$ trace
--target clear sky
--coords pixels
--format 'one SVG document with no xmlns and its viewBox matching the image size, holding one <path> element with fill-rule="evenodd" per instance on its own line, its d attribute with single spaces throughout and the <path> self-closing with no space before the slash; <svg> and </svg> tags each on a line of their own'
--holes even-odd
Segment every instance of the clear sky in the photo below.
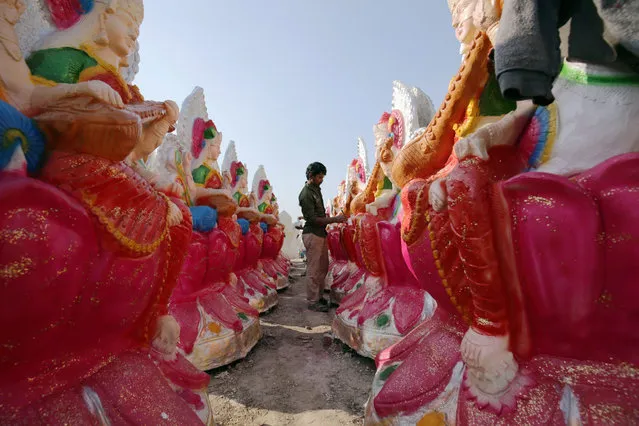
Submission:
<svg viewBox="0 0 639 426">
<path fill-rule="evenodd" d="M 295 218 L 300 213 L 296 198 L 305 180 L 305 168 L 311 161 L 321 161 L 328 167 L 328 174 L 322 187 L 325 200 L 335 195 L 338 183 L 345 177 L 347 163 L 357 155 L 356 136 L 362 136 L 367 144 L 371 168 L 374 161 L 372 128 L 383 112 L 390 109 L 393 79 L 419 87 L 430 96 L 437 109 L 445 94 L 449 81 L 460 65 L 459 45 L 456 40 L 445 0 L 368 1 L 364 0 L 152 0 L 145 2 L 145 19 L 141 29 L 141 65 L 135 81 L 147 99 L 157 100 L 172 99 L 180 105 L 196 84 L 204 88 L 209 115 L 224 134 L 223 153 L 229 140 L 236 140 L 239 160 L 249 165 L 249 183 L 258 165 L 263 163 L 282 210 L 286 210 Z"/>
</svg>

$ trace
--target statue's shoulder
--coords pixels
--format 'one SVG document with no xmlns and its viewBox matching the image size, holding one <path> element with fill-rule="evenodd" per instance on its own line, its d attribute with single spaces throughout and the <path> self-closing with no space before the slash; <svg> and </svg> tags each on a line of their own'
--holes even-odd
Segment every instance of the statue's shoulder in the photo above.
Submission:
<svg viewBox="0 0 639 426">
<path fill-rule="evenodd" d="M 39 50 L 32 53 L 26 61 L 29 68 L 33 76 L 56 83 L 62 83 L 73 84 L 78 82 L 83 71 L 89 68 L 97 66 L 98 62 L 86 52 L 80 49 L 69 47 L 64 47 L 60 48 L 51 48 Z"/>
<path fill-rule="evenodd" d="M 212 170 L 211 168 L 204 164 L 203 164 L 198 167 L 192 170 L 192 174 L 194 181 L 198 184 L 204 184 Z"/>
</svg>

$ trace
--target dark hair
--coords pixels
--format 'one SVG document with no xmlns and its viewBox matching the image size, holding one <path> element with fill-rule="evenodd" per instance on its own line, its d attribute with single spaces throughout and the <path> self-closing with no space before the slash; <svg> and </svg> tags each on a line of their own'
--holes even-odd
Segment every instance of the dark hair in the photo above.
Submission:
<svg viewBox="0 0 639 426">
<path fill-rule="evenodd" d="M 310 164 L 309 164 L 306 170 L 306 179 L 310 179 L 317 175 L 322 174 L 326 175 L 327 174 L 327 170 L 325 166 L 321 163 L 319 162 L 314 162 Z"/>
</svg>

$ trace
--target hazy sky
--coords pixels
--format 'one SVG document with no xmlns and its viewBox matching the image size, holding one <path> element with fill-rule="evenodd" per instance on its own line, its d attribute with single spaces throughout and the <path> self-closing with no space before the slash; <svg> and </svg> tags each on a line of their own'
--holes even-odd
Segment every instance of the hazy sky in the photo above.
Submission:
<svg viewBox="0 0 639 426">
<path fill-rule="evenodd" d="M 236 140 L 239 159 L 249 165 L 249 184 L 258 165 L 264 165 L 282 209 L 295 217 L 300 214 L 296 199 L 305 179 L 305 168 L 311 161 L 321 161 L 328 167 L 328 174 L 322 187 L 325 200 L 335 195 L 338 183 L 345 177 L 347 163 L 357 155 L 356 140 L 358 135 L 366 140 L 371 168 L 374 161 L 372 128 L 383 112 L 390 109 L 393 79 L 420 87 L 438 107 L 460 62 L 458 46 L 445 0 L 368 1 L 364 0 L 184 0 L 180 1 L 153 0 L 145 2 L 145 18 L 141 31 L 141 65 L 135 81 L 147 99 L 157 100 L 172 99 L 180 105 L 196 84 L 204 88 L 209 115 L 224 134 L 223 153 L 229 140 Z"/>
</svg>

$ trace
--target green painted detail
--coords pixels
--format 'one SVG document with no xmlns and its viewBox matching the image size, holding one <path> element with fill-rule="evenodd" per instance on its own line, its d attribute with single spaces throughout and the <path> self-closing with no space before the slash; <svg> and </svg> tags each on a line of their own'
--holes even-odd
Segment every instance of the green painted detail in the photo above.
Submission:
<svg viewBox="0 0 639 426">
<path fill-rule="evenodd" d="M 359 289 L 362 285 L 362 283 L 358 283 L 355 288 L 355 289 Z"/>
<path fill-rule="evenodd" d="M 390 376 L 399 366 L 399 364 L 395 364 L 385 369 L 380 373 L 379 378 L 382 381 L 386 381 Z"/>
<path fill-rule="evenodd" d="M 98 65 L 97 61 L 83 51 L 78 49 L 68 47 L 39 50 L 31 54 L 26 62 L 32 74 L 39 77 L 58 83 L 73 84 L 77 83 L 82 72 L 87 69 Z"/>
<path fill-rule="evenodd" d="M 384 178 L 383 185 L 382 189 L 384 190 L 388 189 L 392 189 L 393 187 L 392 183 L 389 178 L 385 176 Z"/>
<path fill-rule="evenodd" d="M 207 128 L 206 128 L 203 135 L 205 139 L 209 139 L 210 140 L 215 139 L 216 135 L 217 137 L 217 132 L 214 127 L 209 127 Z"/>
<path fill-rule="evenodd" d="M 381 327 L 387 327 L 390 323 L 390 316 L 389 318 L 388 314 L 382 314 L 377 317 L 376 322 L 377 327 L 383 328 Z"/>
<path fill-rule="evenodd" d="M 192 171 L 192 175 L 195 182 L 197 184 L 203 185 L 205 183 L 208 176 L 210 172 L 210 169 L 204 165 L 202 165 Z"/>
<path fill-rule="evenodd" d="M 484 117 L 489 116 L 499 116 L 504 115 L 516 109 L 516 102 L 507 100 L 502 96 L 500 88 L 494 72 L 490 72 L 489 75 L 488 80 L 483 90 L 479 100 L 479 115 Z"/>
<path fill-rule="evenodd" d="M 238 191 L 233 194 L 233 197 L 236 201 L 239 204 L 242 197 L 242 193 L 239 191 Z"/>
<path fill-rule="evenodd" d="M 3 136 L 1 148 L 6 149 L 12 146 L 17 143 L 19 143 L 26 155 L 28 151 L 28 141 L 26 137 L 23 132 L 19 129 L 15 128 L 10 128 L 6 130 Z"/>
<path fill-rule="evenodd" d="M 175 156 L 175 161 L 176 165 L 181 166 L 182 164 L 182 154 L 180 150 L 176 150 L 175 153 L 174 158 Z"/>
<path fill-rule="evenodd" d="M 260 204 L 259 203 L 258 209 L 261 213 L 265 213 L 264 212 L 268 206 L 268 204 L 264 202 Z"/>
<path fill-rule="evenodd" d="M 248 316 L 244 313 L 243 312 L 239 312 L 238 314 L 237 312 L 237 315 L 241 320 L 246 321 L 248 320 Z"/>
<path fill-rule="evenodd" d="M 563 78 L 580 84 L 589 85 L 610 85 L 614 86 L 639 85 L 639 75 L 599 75 L 589 74 L 580 69 L 572 67 L 568 64 L 564 63 L 560 75 Z"/>
</svg>

